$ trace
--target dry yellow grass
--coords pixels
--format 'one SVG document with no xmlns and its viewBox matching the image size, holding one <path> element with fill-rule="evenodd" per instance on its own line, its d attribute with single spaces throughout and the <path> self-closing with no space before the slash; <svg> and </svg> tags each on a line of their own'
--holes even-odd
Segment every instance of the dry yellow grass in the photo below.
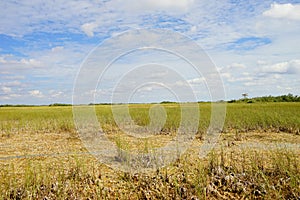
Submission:
<svg viewBox="0 0 300 200">
<path fill-rule="evenodd" d="M 198 134 L 190 147 L 176 162 L 150 173 L 145 174 L 139 173 L 131 174 L 115 170 L 98 162 L 85 148 L 77 134 L 70 125 L 68 108 L 50 110 L 45 108 L 38 108 L 30 110 L 35 116 L 27 116 L 23 113 L 18 114 L 14 113 L 2 120 L 2 129 L 0 145 L 0 199 L 251 199 L 255 198 L 262 199 L 296 199 L 300 197 L 300 137 L 296 132 L 292 133 L 263 130 L 233 129 L 228 128 L 222 133 L 218 144 L 212 152 L 204 158 L 198 158 L 199 148 L 203 142 Z M 128 148 L 143 149 L 143 142 L 133 141 L 130 137 L 118 132 L 114 125 L 107 123 L 108 137 L 114 142 L 120 135 L 123 141 L 129 143 Z M 174 137 L 172 133 L 154 135 L 150 146 L 160 146 Z M 6 126 L 7 121 L 15 119 L 14 124 L 19 124 L 19 131 L 11 127 L 9 132 Z M 55 117 L 41 120 L 39 110 L 48 112 Z M 22 124 L 24 119 L 33 126 L 27 128 L 26 123 Z M 49 128 L 45 129 L 47 123 Z"/>
</svg>

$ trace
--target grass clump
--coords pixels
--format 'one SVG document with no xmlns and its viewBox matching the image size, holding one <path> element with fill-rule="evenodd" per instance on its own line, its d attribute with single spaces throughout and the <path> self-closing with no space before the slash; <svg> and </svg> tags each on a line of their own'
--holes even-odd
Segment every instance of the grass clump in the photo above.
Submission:
<svg viewBox="0 0 300 200">
<path fill-rule="evenodd" d="M 79 198 L 102 199 L 113 199 L 117 198 L 122 199 L 201 199 L 205 198 L 212 199 L 240 198 L 297 199 L 300 195 L 300 173 L 299 169 L 300 163 L 296 153 L 288 151 L 274 151 L 260 152 L 253 150 L 247 150 L 243 153 L 248 155 L 244 157 L 239 157 L 236 151 L 233 157 L 232 150 L 224 151 L 216 151 L 210 153 L 207 159 L 198 159 L 190 155 L 186 154 L 176 162 L 169 166 L 147 174 L 132 174 L 114 171 L 96 162 L 93 158 L 81 157 L 69 157 L 58 160 L 50 166 L 42 162 L 35 160 L 30 160 L 25 162 L 23 167 L 11 164 L 2 166 L 0 177 L 1 182 L 0 193 L 2 199 L 69 199 Z"/>
</svg>

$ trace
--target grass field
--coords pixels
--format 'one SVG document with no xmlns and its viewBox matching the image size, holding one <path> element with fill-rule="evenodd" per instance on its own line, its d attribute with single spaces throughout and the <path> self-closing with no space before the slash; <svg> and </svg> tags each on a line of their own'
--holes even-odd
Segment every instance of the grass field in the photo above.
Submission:
<svg viewBox="0 0 300 200">
<path fill-rule="evenodd" d="M 76 131 L 71 106 L 17 107 L 0 107 L 0 199 L 235 199 L 300 199 L 300 103 L 291 103 L 235 103 L 227 104 L 227 113 L 220 140 L 214 150 L 205 158 L 198 158 L 198 152 L 210 122 L 211 108 L 211 103 L 199 103 L 200 115 L 199 127 L 195 138 L 190 147 L 176 162 L 150 173 L 144 174 L 140 173 L 132 174 L 114 170 L 99 162 L 86 150 Z M 161 146 L 166 141 L 172 140 L 180 123 L 180 109 L 178 104 L 162 104 L 166 110 L 167 116 L 166 122 L 161 131 L 153 137 L 152 145 Z M 110 105 L 95 105 L 97 116 L 102 128 L 112 141 L 120 145 L 120 134 L 123 138 L 122 132 L 115 123 Z M 129 106 L 131 116 L 138 125 L 146 125 L 151 122 L 148 114 L 151 104 L 135 104 Z M 145 146 L 137 147 L 136 143 L 127 141 L 127 148 L 145 148 Z"/>
</svg>

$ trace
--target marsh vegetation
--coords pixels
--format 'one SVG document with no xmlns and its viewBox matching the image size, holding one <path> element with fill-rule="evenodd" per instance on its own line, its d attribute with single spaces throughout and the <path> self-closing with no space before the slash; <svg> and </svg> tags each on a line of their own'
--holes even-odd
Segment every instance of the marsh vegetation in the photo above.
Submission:
<svg viewBox="0 0 300 200">
<path fill-rule="evenodd" d="M 243 199 L 300 199 L 300 137 L 299 133 L 300 125 L 300 103 L 292 102 L 289 103 L 232 103 L 227 105 L 227 115 L 218 145 L 204 158 L 198 157 L 199 147 L 203 142 L 203 137 L 210 123 L 211 107 L 210 103 L 199 103 L 200 117 L 198 130 L 195 138 L 187 151 L 172 164 L 148 173 L 128 173 L 114 170 L 96 160 L 83 145 L 76 131 L 70 106 L 10 107 L 0 107 L 0 199 L 232 199 L 236 198 Z M 167 114 L 166 122 L 160 132 L 154 135 L 153 140 L 140 144 L 122 137 L 122 132 L 115 122 L 110 105 L 95 105 L 97 116 L 103 130 L 111 140 L 124 149 L 139 148 L 147 151 L 154 146 L 161 146 L 174 137 L 180 122 L 180 105 L 167 103 L 163 105 Z M 145 126 L 151 122 L 148 114 L 151 104 L 135 104 L 129 105 L 130 115 L 137 125 Z"/>
</svg>

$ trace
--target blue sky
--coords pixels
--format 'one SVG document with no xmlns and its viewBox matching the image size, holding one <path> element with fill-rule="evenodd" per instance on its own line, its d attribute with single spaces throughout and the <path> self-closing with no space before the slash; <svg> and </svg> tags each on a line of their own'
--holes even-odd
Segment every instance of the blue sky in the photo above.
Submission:
<svg viewBox="0 0 300 200">
<path fill-rule="evenodd" d="M 225 99 L 242 98 L 241 94 L 246 92 L 251 97 L 265 95 L 300 94 L 300 1 L 270 1 L 248 0 L 244 1 L 230 0 L 211 1 L 207 0 L 108 0 L 104 1 L 86 0 L 67 1 L 63 0 L 55 1 L 26 0 L 18 1 L 0 1 L 1 11 L 0 16 L 0 104 L 47 104 L 56 102 L 71 103 L 74 84 L 77 74 L 86 58 L 95 47 L 123 32 L 138 29 L 160 29 L 177 32 L 184 35 L 194 41 L 203 48 L 215 65 L 223 81 L 226 95 Z M 168 66 L 166 73 L 174 69 L 193 72 L 186 63 L 167 55 L 154 52 L 148 52 L 142 56 L 149 55 L 147 59 L 141 61 L 139 55 L 133 54 L 118 61 L 110 70 L 108 76 L 121 75 L 126 67 L 144 65 L 154 60 Z M 175 98 L 160 87 L 145 80 L 146 85 L 140 87 L 133 96 L 133 101 L 144 102 L 171 100 Z M 209 100 L 209 91 L 205 91 L 205 82 L 202 77 L 185 76 L 186 81 L 194 90 L 198 100 Z M 95 101 L 102 102 L 110 101 L 114 85 L 112 78 L 104 77 L 106 82 L 102 82 L 97 91 L 97 97 Z"/>
</svg>

